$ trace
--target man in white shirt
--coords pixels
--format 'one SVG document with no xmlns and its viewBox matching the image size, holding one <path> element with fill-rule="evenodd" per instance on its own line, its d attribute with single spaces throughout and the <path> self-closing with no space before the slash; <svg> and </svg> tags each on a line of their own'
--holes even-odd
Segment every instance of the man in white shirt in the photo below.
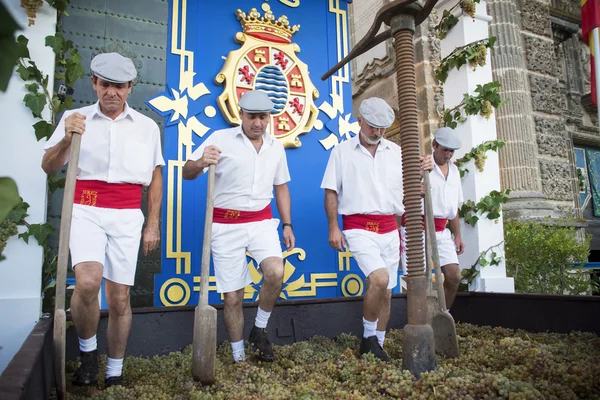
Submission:
<svg viewBox="0 0 600 400">
<path fill-rule="evenodd" d="M 244 321 L 242 306 L 245 287 L 252 282 L 246 260 L 246 252 L 250 253 L 259 265 L 263 278 L 259 298 L 259 307 L 249 340 L 261 361 L 273 362 L 274 356 L 267 334 L 268 321 L 282 288 L 284 267 L 278 231 L 279 220 L 272 218 L 271 203 L 274 189 L 277 207 L 283 223 L 283 242 L 289 251 L 295 246 L 295 240 L 291 223 L 291 202 L 287 183 L 290 179 L 284 146 L 269 134 L 267 128 L 274 105 L 265 92 L 254 90 L 245 93 L 239 101 L 242 126 L 215 131 L 195 150 L 185 165 L 183 175 L 184 179 L 194 179 L 206 171 L 209 165 L 216 165 L 214 212 L 211 248 L 216 278 L 217 292 L 224 294 L 224 317 L 235 361 L 245 361 L 244 343 L 243 339 Z"/>
<path fill-rule="evenodd" d="M 82 135 L 71 227 L 70 244 L 71 259 L 76 279 L 75 289 L 71 301 L 71 313 L 79 338 L 81 365 L 73 375 L 73 384 L 83 386 L 97 384 L 98 366 L 96 333 L 99 319 L 98 293 L 104 277 L 109 316 L 107 337 L 108 357 L 105 386 L 122 385 L 123 360 L 132 321 L 129 294 L 134 281 L 141 236 L 145 255 L 156 249 L 160 242 L 159 221 L 162 197 L 162 168 L 164 161 L 162 156 L 160 130 L 154 121 L 129 107 L 126 101 L 132 89 L 137 72 L 131 60 L 116 53 L 105 53 L 97 56 L 91 61 L 92 84 L 99 101 L 93 105 L 65 112 L 53 134 L 46 144 L 42 167 L 47 174 L 55 173 L 68 162 L 72 135 Z M 140 208 L 143 186 L 147 186 L 148 216 L 143 232 L 144 217 Z"/>
<path fill-rule="evenodd" d="M 463 202 L 463 196 L 459 169 L 450 161 L 455 151 L 461 147 L 461 140 L 452 128 L 444 127 L 437 130 L 434 137 L 432 158 L 435 166 L 430 176 L 431 193 L 437 242 L 441 268 L 444 275 L 444 289 L 448 310 L 452 305 L 456 295 L 461 278 L 461 274 L 457 255 L 464 253 L 464 244 L 461 237 L 458 211 Z M 450 222 L 450 229 L 446 228 L 448 221 Z"/>
<path fill-rule="evenodd" d="M 381 98 L 368 98 L 361 103 L 358 120 L 360 127 L 359 135 L 336 146 L 331 153 L 321 186 L 325 191 L 325 205 L 329 226 L 329 243 L 335 249 L 342 251 L 344 247 L 348 247 L 361 270 L 367 278 L 367 289 L 363 305 L 364 315 L 363 319 L 364 331 L 360 349 L 361 354 L 372 353 L 382 361 L 389 361 L 389 357 L 383 349 L 383 345 L 391 308 L 391 291 L 397 284 L 400 255 L 400 241 L 396 217 L 404 213 L 403 198 L 402 155 L 398 145 L 383 138 L 385 129 L 392 125 L 395 118 L 393 109 Z M 431 161 L 421 160 L 423 169 L 432 169 Z M 343 231 L 338 226 L 338 213 L 342 215 Z"/>
<path fill-rule="evenodd" d="M 430 175 L 431 194 L 436 234 L 436 239 L 442 272 L 444 276 L 444 288 L 447 307 L 450 308 L 455 298 L 461 278 L 461 274 L 457 256 L 464 252 L 464 244 L 461 237 L 458 212 L 463 202 L 463 196 L 459 169 L 450 161 L 454 153 L 461 145 L 460 139 L 453 129 L 444 126 L 436 131 L 432 145 L 433 151 L 431 157 L 434 161 L 434 168 Z M 406 249 L 404 219 L 401 227 L 402 247 Z M 406 270 L 406 250 L 401 254 L 403 269 Z M 450 221 L 450 230 L 446 227 Z M 423 241 L 425 241 L 425 233 L 423 233 Z"/>
</svg>

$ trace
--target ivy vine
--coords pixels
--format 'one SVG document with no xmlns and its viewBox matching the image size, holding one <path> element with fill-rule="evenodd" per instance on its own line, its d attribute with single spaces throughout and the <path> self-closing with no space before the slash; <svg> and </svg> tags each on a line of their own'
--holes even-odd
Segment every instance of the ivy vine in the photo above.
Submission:
<svg viewBox="0 0 600 400">
<path fill-rule="evenodd" d="M 467 200 L 461 207 L 459 211 L 459 216 L 464 219 L 465 222 L 473 227 L 480 220 L 478 214 L 482 216 L 486 213 L 486 219 L 495 220 L 500 217 L 501 205 L 507 202 L 510 189 L 506 189 L 505 191 L 499 191 L 493 190 L 488 196 L 483 197 L 476 205 L 473 200 Z"/>
<path fill-rule="evenodd" d="M 469 170 L 465 168 L 464 169 L 464 165 L 471 160 L 475 160 L 475 165 L 479 172 L 483 172 L 484 170 L 485 162 L 487 158 L 486 151 L 497 151 L 505 145 L 505 142 L 501 140 L 494 140 L 492 141 L 487 141 L 478 145 L 472 148 L 470 152 L 466 154 L 462 157 L 454 162 L 458 168 L 460 173 L 461 179 Z"/>
<path fill-rule="evenodd" d="M 449 9 L 444 11 L 441 19 L 439 24 L 435 28 L 438 32 L 438 39 L 444 39 L 449 31 L 458 24 L 459 20 L 452 12 L 457 7 L 461 7 L 463 12 L 469 16 L 474 19 L 475 15 L 476 8 L 475 3 L 479 4 L 481 0 L 462 0 Z"/>
<path fill-rule="evenodd" d="M 478 114 L 487 119 L 491 116 L 494 108 L 497 109 L 508 101 L 501 99 L 499 92 L 501 84 L 495 81 L 482 85 L 477 85 L 474 95 L 464 94 L 463 100 L 456 106 L 451 109 L 444 109 L 442 116 L 441 126 L 446 126 L 455 129 L 459 123 L 466 121 L 467 116 L 478 115 Z"/>
<path fill-rule="evenodd" d="M 439 67 L 435 71 L 435 75 L 439 82 L 443 84 L 447 80 L 449 71 L 453 68 L 460 69 L 463 65 L 470 63 L 475 70 L 477 67 L 486 65 L 487 51 L 488 49 L 492 49 L 496 41 L 496 36 L 491 36 L 488 38 L 479 40 L 457 48 L 450 54 L 441 60 Z"/>
<path fill-rule="evenodd" d="M 503 257 L 495 251 L 492 250 L 500 246 L 504 243 L 503 241 L 495 245 L 480 253 L 479 256 L 473 265 L 469 268 L 463 269 L 461 272 L 462 277 L 461 284 L 466 287 L 461 288 L 466 290 L 468 286 L 479 274 L 481 269 L 489 265 L 498 265 L 503 261 Z"/>
</svg>

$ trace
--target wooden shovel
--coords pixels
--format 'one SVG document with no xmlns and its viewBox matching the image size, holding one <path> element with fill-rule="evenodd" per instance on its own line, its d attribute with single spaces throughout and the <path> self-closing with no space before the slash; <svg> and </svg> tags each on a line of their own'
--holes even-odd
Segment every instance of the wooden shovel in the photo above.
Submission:
<svg viewBox="0 0 600 400">
<path fill-rule="evenodd" d="M 57 397 L 64 400 L 66 396 L 66 379 L 65 366 L 66 344 L 66 318 L 65 305 L 66 283 L 67 268 L 69 253 L 69 247 L 72 213 L 81 141 L 81 135 L 76 133 L 72 135 L 72 139 L 68 164 L 63 198 L 59 237 L 59 244 L 57 266 L 57 273 L 55 291 L 55 307 L 53 333 L 54 355 L 54 369 L 57 392 Z"/>
<path fill-rule="evenodd" d="M 199 381 L 203 384 L 208 385 L 213 384 L 215 380 L 215 375 L 217 319 L 217 313 L 216 309 L 208 304 L 209 276 L 211 248 L 212 226 L 214 201 L 215 165 L 209 165 L 206 211 L 202 254 L 200 299 L 198 305 L 195 309 L 192 362 L 192 373 L 194 380 Z"/>
<path fill-rule="evenodd" d="M 431 249 L 436 279 L 437 296 L 439 303 L 439 310 L 432 316 L 431 323 L 434 332 L 435 346 L 436 352 L 447 357 L 458 357 L 459 351 L 455 322 L 452 316 L 446 308 L 445 295 L 442 280 L 442 276 L 436 237 L 430 184 L 429 171 L 424 171 L 425 201 L 425 213 L 427 241 Z"/>
</svg>

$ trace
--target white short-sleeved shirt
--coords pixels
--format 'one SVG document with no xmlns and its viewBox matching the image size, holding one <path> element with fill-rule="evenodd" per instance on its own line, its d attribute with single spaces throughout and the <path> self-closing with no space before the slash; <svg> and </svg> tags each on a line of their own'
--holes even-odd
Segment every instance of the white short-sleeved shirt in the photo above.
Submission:
<svg viewBox="0 0 600 400">
<path fill-rule="evenodd" d="M 321 189 L 328 189 L 336 191 L 338 195 L 338 212 L 343 215 L 362 214 L 391 214 L 400 215 L 404 214 L 402 171 L 402 156 L 400 147 L 392 142 L 382 139 L 373 157 L 367 149 L 360 144 L 359 136 L 357 135 L 351 139 L 341 143 L 334 148 L 330 156 L 321 185 Z"/>
<path fill-rule="evenodd" d="M 213 145 L 221 150 L 220 158 L 216 168 L 215 191 L 215 207 L 231 209 L 242 211 L 258 211 L 263 209 L 270 203 L 273 196 L 273 185 L 280 185 L 291 181 L 284 147 L 278 140 L 266 133 L 263 137 L 263 145 L 258 153 L 249 139 L 242 131 L 242 126 L 215 131 L 193 152 L 189 159 L 193 161 L 200 159 L 206 146 Z"/>
<path fill-rule="evenodd" d="M 449 169 L 447 179 L 443 174 L 438 165 L 432 159 L 434 167 L 430 174 L 430 178 L 433 212 L 435 218 L 446 218 L 450 220 L 454 219 L 457 215 L 458 209 L 463 203 L 463 195 L 461 183 L 460 173 L 457 167 L 451 162 L 448 163 Z"/>
<path fill-rule="evenodd" d="M 151 182 L 155 167 L 165 165 L 162 152 L 159 126 L 150 118 L 132 109 L 126 104 L 123 112 L 114 120 L 104 115 L 101 111 L 98 102 L 93 105 L 66 111 L 60 121 L 51 137 L 45 145 L 44 150 L 46 151 L 58 144 L 65 136 L 65 119 L 70 115 L 76 112 L 85 116 L 85 131 L 82 136 L 77 178 L 81 180 L 96 180 L 111 183 L 122 183 L 141 184 L 147 187 Z"/>
</svg>

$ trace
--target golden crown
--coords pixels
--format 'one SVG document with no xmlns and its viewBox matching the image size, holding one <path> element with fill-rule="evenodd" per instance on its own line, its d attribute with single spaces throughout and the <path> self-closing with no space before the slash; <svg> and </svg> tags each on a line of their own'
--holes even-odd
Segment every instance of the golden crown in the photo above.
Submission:
<svg viewBox="0 0 600 400">
<path fill-rule="evenodd" d="M 242 27 L 244 32 L 252 36 L 262 39 L 272 41 L 290 43 L 293 34 L 300 29 L 300 25 L 296 25 L 290 26 L 287 16 L 283 15 L 276 20 L 274 15 L 268 7 L 263 17 L 256 8 L 252 8 L 247 14 L 239 9 L 236 12 L 236 16 Z"/>
</svg>

